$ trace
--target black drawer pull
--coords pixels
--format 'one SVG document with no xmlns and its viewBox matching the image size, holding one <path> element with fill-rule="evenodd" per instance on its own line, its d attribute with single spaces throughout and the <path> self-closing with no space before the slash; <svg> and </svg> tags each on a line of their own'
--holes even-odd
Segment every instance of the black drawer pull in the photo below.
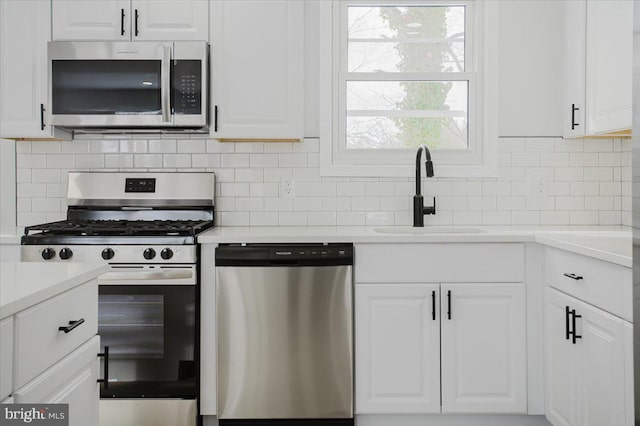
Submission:
<svg viewBox="0 0 640 426">
<path fill-rule="evenodd" d="M 564 276 L 575 280 L 582 280 L 583 278 L 584 277 L 571 273 L 564 273 Z"/>
<path fill-rule="evenodd" d="M 565 306 L 565 331 L 566 329 L 565 336 L 565 340 L 569 340 L 571 335 L 570 326 L 570 311 L 569 306 Z"/>
<path fill-rule="evenodd" d="M 68 325 L 66 326 L 61 326 L 57 329 L 60 331 L 64 331 L 65 334 L 70 332 L 85 322 L 85 321 L 82 317 L 81 319 L 74 321 L 69 321 Z"/>
<path fill-rule="evenodd" d="M 40 104 L 40 115 L 41 125 L 40 123 L 41 130 L 42 132 L 45 128 L 45 124 L 44 120 L 45 110 L 44 104 Z"/>
<path fill-rule="evenodd" d="M 447 294 L 448 302 L 448 310 L 447 314 L 448 316 L 448 320 L 450 320 L 452 319 L 451 300 L 451 290 L 448 290 Z"/>
<path fill-rule="evenodd" d="M 121 36 L 124 36 L 125 32 L 124 24 L 125 16 L 125 9 L 121 9 Z"/>
<path fill-rule="evenodd" d="M 109 383 L 108 379 L 109 367 L 108 369 L 109 361 L 109 347 L 105 345 L 103 353 L 98 353 L 98 357 L 103 357 L 104 361 L 104 378 L 102 379 L 97 379 L 97 383 L 99 383 L 103 384 L 104 388 L 104 389 L 108 389 L 108 383 Z"/>
<path fill-rule="evenodd" d="M 571 129 L 574 130 L 576 126 L 580 126 L 579 125 L 576 121 L 576 111 L 579 111 L 579 108 L 576 107 L 575 104 L 572 104 L 572 108 Z"/>
<path fill-rule="evenodd" d="M 576 318 L 582 318 L 582 316 L 577 314 L 576 313 L 575 309 L 571 311 L 572 319 L 572 329 L 573 327 L 572 336 L 572 343 L 575 344 L 577 339 L 581 339 L 582 337 L 581 335 L 577 335 L 576 328 Z"/>
<path fill-rule="evenodd" d="M 435 321 L 436 321 L 436 290 L 432 291 L 432 320 Z"/>
</svg>

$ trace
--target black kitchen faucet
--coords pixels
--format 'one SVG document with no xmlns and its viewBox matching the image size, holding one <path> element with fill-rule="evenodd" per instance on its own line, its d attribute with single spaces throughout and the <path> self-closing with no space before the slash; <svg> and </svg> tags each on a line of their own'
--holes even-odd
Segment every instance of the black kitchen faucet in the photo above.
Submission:
<svg viewBox="0 0 640 426">
<path fill-rule="evenodd" d="M 413 227 L 424 227 L 424 215 L 432 215 L 436 213 L 436 200 L 433 196 L 433 206 L 428 207 L 424 207 L 423 197 L 421 194 L 421 183 L 420 160 L 422 152 L 424 151 L 426 159 L 425 163 L 426 171 L 426 177 L 430 178 L 434 176 L 433 165 L 430 152 L 426 145 L 421 145 L 418 149 L 416 156 L 416 193 L 413 198 Z"/>
</svg>

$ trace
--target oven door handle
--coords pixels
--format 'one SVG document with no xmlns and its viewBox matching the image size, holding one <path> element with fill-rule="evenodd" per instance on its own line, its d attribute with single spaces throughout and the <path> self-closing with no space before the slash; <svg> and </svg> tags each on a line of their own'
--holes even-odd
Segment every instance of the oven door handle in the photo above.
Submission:
<svg viewBox="0 0 640 426">
<path fill-rule="evenodd" d="M 186 270 L 166 270 L 154 271 L 132 272 L 126 271 L 128 272 L 114 271 L 105 273 L 99 277 L 99 281 L 104 284 L 108 284 L 108 281 L 142 281 L 151 280 L 156 281 L 161 280 L 165 281 L 176 280 L 184 281 L 193 279 L 194 275 L 194 271 L 190 269 Z"/>
</svg>

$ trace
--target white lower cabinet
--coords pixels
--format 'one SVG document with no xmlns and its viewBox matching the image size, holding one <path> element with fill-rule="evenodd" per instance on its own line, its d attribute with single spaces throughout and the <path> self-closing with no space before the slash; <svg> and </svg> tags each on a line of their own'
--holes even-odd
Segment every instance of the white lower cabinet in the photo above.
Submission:
<svg viewBox="0 0 640 426">
<path fill-rule="evenodd" d="M 422 284 L 356 284 L 356 414 L 408 413 L 527 413 L 525 292 L 523 283 L 488 284 L 484 283 Z"/>
<path fill-rule="evenodd" d="M 438 312 L 433 313 L 439 304 L 439 284 L 374 284 L 370 285 L 357 285 L 355 293 L 356 319 L 356 413 L 440 413 L 440 317 Z"/>
<path fill-rule="evenodd" d="M 523 284 L 473 284 L 441 284 L 441 323 L 442 413 L 527 413 L 525 288 Z"/>
<path fill-rule="evenodd" d="M 98 425 L 98 417 L 99 385 L 97 381 L 99 377 L 99 360 L 97 356 L 100 349 L 100 336 L 95 336 L 42 374 L 18 390 L 13 393 L 14 402 L 19 404 L 26 403 L 64 403 L 69 404 L 69 426 L 77 426 Z"/>
<path fill-rule="evenodd" d="M 631 328 L 629 323 L 600 309 L 551 288 L 547 288 L 546 301 L 546 319 L 545 330 L 547 347 L 546 352 L 546 414 L 549 421 L 557 426 L 633 425 L 633 417 L 627 414 L 628 389 L 626 377 L 633 375 L 625 370 L 625 348 L 631 346 L 625 343 L 625 328 Z"/>
</svg>

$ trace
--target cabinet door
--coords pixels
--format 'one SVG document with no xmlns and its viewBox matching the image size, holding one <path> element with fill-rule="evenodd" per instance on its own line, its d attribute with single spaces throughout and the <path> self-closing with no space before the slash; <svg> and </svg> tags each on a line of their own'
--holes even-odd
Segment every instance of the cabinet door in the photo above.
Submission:
<svg viewBox="0 0 640 426">
<path fill-rule="evenodd" d="M 525 413 L 527 406 L 526 381 L 526 318 L 524 284 L 442 284 L 441 289 L 441 323 L 442 413 Z"/>
<path fill-rule="evenodd" d="M 585 56 L 586 42 L 586 0 L 563 1 L 564 10 L 565 28 L 564 68 L 565 72 L 564 83 L 565 96 L 562 107 L 563 121 L 563 137 L 570 138 L 584 136 L 586 130 L 585 125 L 585 72 L 586 60 Z"/>
<path fill-rule="evenodd" d="M 578 425 L 578 381 L 579 371 L 578 367 L 579 353 L 577 348 L 568 337 L 570 326 L 566 309 L 577 309 L 578 300 L 547 286 L 545 298 L 545 388 L 546 399 L 545 408 L 545 413 L 548 420 L 556 426 L 569 426 Z"/>
<path fill-rule="evenodd" d="M 52 23 L 53 27 L 52 36 L 53 40 L 102 40 L 106 41 L 113 40 L 131 40 L 131 15 L 130 0 L 94 0 L 90 1 L 66 0 L 52 0 Z"/>
<path fill-rule="evenodd" d="M 16 403 L 69 403 L 69 426 L 77 426 L 98 425 L 99 414 L 98 410 L 99 398 L 99 386 L 97 382 L 99 375 L 99 361 L 97 355 L 100 348 L 100 340 L 98 336 L 94 336 L 93 338 L 46 371 L 13 394 Z"/>
<path fill-rule="evenodd" d="M 47 43 L 50 38 L 50 6 L 48 2 L 37 0 L 23 0 L 19 1 L 0 1 L 0 94 L 0 138 L 26 138 L 35 139 L 57 137 L 64 137 L 65 133 L 56 131 L 46 125 L 45 118 L 47 91 Z"/>
<path fill-rule="evenodd" d="M 211 15 L 212 117 L 211 136 L 220 139 L 302 139 L 303 131 L 304 13 L 304 1 L 268 0 L 255 1 L 237 0 L 211 2 Z"/>
<path fill-rule="evenodd" d="M 591 0 L 587 2 L 586 63 L 586 106 L 588 134 L 606 133 L 631 128 L 632 122 L 632 74 L 633 6 L 634 2 L 626 0 Z"/>
<path fill-rule="evenodd" d="M 12 390 L 12 383 L 14 363 L 13 358 L 13 317 L 8 317 L 1 321 L 0 322 L 0 370 L 2 373 L 0 376 L 0 400 L 4 399 L 10 395 Z"/>
<path fill-rule="evenodd" d="M 209 37 L 208 0 L 132 0 L 132 39 L 136 40 L 183 41 L 187 40 L 198 41 L 207 41 Z"/>
<path fill-rule="evenodd" d="M 440 413 L 440 340 L 439 313 L 433 311 L 438 309 L 439 290 L 437 284 L 387 284 L 359 285 L 355 287 L 356 335 L 355 353 L 356 361 L 356 413 Z"/>
<path fill-rule="evenodd" d="M 577 318 L 577 333 L 583 337 L 577 340 L 576 345 L 580 350 L 582 359 L 580 375 L 580 394 L 581 414 L 579 424 L 585 426 L 616 425 L 632 424 L 633 422 L 625 423 L 625 383 L 624 334 L 623 320 L 585 303 L 581 302 L 575 312 L 583 318 Z"/>
</svg>

